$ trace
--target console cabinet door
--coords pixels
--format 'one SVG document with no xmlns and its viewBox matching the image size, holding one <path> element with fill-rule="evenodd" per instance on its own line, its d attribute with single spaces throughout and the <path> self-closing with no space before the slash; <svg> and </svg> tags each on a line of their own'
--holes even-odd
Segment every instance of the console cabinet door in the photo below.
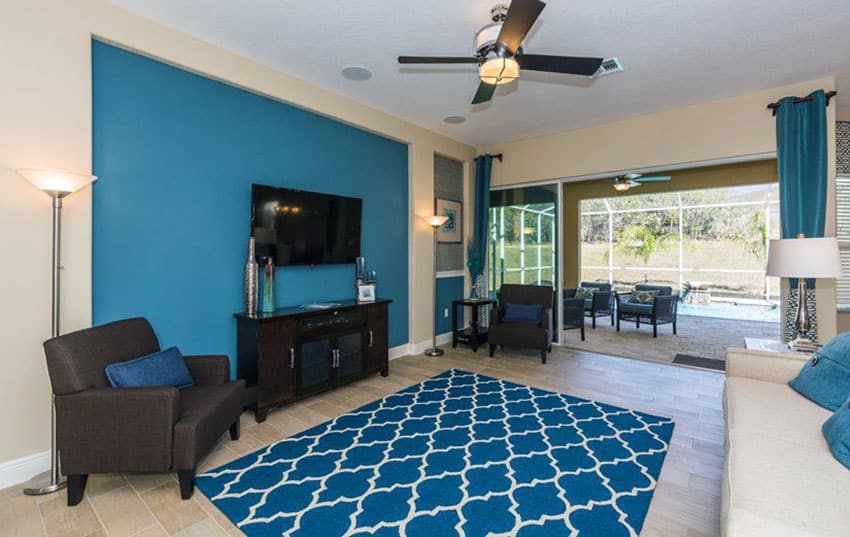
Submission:
<svg viewBox="0 0 850 537">
<path fill-rule="evenodd" d="M 367 307 L 366 340 L 366 368 L 371 371 L 380 370 L 385 376 L 388 370 L 388 356 L 389 352 L 388 343 L 388 311 L 387 304 L 375 304 Z"/>
<path fill-rule="evenodd" d="M 258 328 L 258 358 L 259 382 L 258 405 L 264 407 L 294 399 L 296 391 L 296 331 L 297 325 L 294 320 L 278 319 L 271 322 L 261 323 Z"/>
</svg>

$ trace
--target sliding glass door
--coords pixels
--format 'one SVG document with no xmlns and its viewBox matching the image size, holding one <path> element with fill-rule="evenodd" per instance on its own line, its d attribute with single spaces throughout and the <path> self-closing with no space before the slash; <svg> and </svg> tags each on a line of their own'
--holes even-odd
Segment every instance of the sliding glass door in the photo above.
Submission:
<svg viewBox="0 0 850 537">
<path fill-rule="evenodd" d="M 559 317 L 557 294 L 559 278 L 558 239 L 559 184 L 493 190 L 490 196 L 490 235 L 488 267 L 490 297 L 496 297 L 502 284 L 510 283 L 549 286 L 553 289 L 555 326 L 559 326 Z M 555 329 L 556 341 L 560 331 Z"/>
</svg>

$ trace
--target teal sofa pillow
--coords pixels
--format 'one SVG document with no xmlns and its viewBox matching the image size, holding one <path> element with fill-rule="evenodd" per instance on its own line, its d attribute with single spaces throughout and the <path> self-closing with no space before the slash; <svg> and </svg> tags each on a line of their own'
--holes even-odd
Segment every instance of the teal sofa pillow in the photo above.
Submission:
<svg viewBox="0 0 850 537">
<path fill-rule="evenodd" d="M 789 382 L 789 386 L 800 394 L 821 406 L 833 411 L 839 408 L 850 396 L 850 331 L 836 336 L 814 354 L 806 363 L 796 378 Z"/>
<path fill-rule="evenodd" d="M 180 389 L 188 388 L 194 385 L 194 380 L 190 373 L 182 355 L 175 346 L 161 351 L 129 361 L 110 364 L 105 369 L 106 376 L 112 387 L 132 388 L 137 387 L 155 387 L 170 386 Z"/>
<path fill-rule="evenodd" d="M 846 467 L 850 468 L 850 398 L 822 425 L 822 432 L 833 455 L 838 461 Z"/>
</svg>

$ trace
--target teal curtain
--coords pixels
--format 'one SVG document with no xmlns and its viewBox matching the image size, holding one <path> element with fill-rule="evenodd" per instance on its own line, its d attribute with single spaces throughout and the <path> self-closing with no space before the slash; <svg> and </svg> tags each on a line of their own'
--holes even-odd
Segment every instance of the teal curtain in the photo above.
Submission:
<svg viewBox="0 0 850 537">
<path fill-rule="evenodd" d="M 472 240 L 469 246 L 468 265 L 473 283 L 482 274 L 486 266 L 486 258 L 488 243 L 489 221 L 489 207 L 490 185 L 493 156 L 488 154 L 478 156 L 475 160 L 476 164 L 474 227 Z"/>
<path fill-rule="evenodd" d="M 807 237 L 824 237 L 827 191 L 827 158 L 826 95 L 822 89 L 809 94 L 808 100 L 800 100 L 794 96 L 780 99 L 776 117 L 778 165 L 781 209 L 781 229 L 783 238 L 794 238 L 801 232 Z M 808 280 L 808 285 L 813 289 L 814 281 Z M 792 288 L 796 286 L 796 281 L 791 281 Z"/>
</svg>

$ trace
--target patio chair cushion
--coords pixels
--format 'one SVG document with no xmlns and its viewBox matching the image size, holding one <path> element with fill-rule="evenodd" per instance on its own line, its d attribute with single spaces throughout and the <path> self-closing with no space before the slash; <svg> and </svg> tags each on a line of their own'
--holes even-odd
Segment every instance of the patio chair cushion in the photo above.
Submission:
<svg viewBox="0 0 850 537">
<path fill-rule="evenodd" d="M 636 314 L 647 315 L 651 315 L 653 310 L 653 303 L 646 304 L 640 303 L 627 302 L 620 304 L 620 311 L 624 313 L 635 315 Z"/>
<path fill-rule="evenodd" d="M 580 284 L 581 287 L 586 287 L 595 288 L 603 292 L 610 292 L 612 289 L 612 284 L 605 282 L 594 282 L 582 281 Z"/>
<path fill-rule="evenodd" d="M 630 296 L 628 302 L 634 304 L 646 304 L 651 305 L 654 301 L 655 297 L 659 295 L 658 290 L 637 290 Z"/>
<path fill-rule="evenodd" d="M 592 300 L 594 293 L 600 290 L 599 288 L 595 287 L 580 287 L 576 289 L 575 298 L 579 298 L 587 300 Z"/>
</svg>

